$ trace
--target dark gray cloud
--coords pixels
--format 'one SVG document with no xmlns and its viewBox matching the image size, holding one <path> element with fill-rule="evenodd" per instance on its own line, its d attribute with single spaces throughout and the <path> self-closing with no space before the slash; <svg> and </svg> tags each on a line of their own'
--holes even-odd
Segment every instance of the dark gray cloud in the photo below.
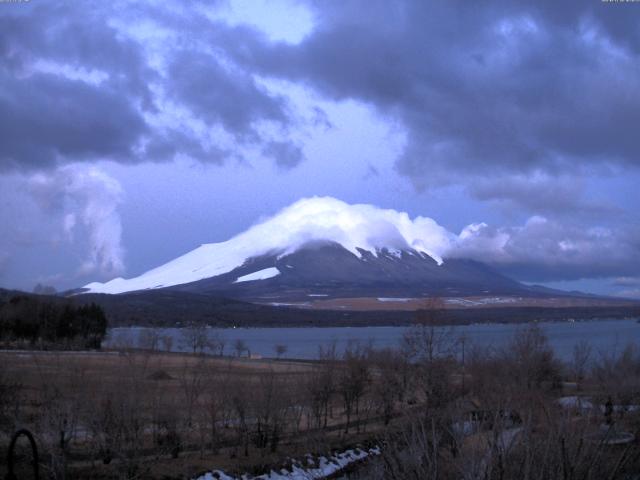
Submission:
<svg viewBox="0 0 640 480">
<path fill-rule="evenodd" d="M 223 164 L 226 159 L 235 156 L 234 152 L 230 150 L 208 142 L 204 142 L 188 132 L 183 132 L 176 129 L 167 128 L 156 131 L 146 144 L 144 149 L 146 157 L 157 161 L 171 160 L 183 155 L 203 162 L 215 164 Z"/>
<path fill-rule="evenodd" d="M 545 175 L 532 175 L 528 176 L 512 175 L 497 181 L 487 178 L 477 179 L 469 185 L 468 190 L 472 197 L 482 201 L 486 201 L 510 211 L 526 211 L 539 214 L 564 217 L 577 215 L 581 218 L 600 219 L 604 217 L 613 217 L 622 214 L 622 210 L 607 200 L 602 200 L 597 201 L 586 198 L 586 188 L 583 179 L 566 175 L 553 176 Z"/>
<path fill-rule="evenodd" d="M 264 120 L 277 122 L 282 125 L 286 125 L 288 117 L 286 113 L 286 102 L 284 98 L 271 95 L 263 89 L 259 88 L 249 73 L 243 71 L 235 72 L 229 67 L 225 68 L 214 56 L 197 52 L 178 52 L 172 61 L 168 70 L 168 83 L 166 87 L 171 93 L 172 97 L 187 107 L 198 117 L 211 124 L 220 123 L 229 131 L 241 138 L 257 139 L 258 135 L 255 129 L 256 122 Z"/>
<path fill-rule="evenodd" d="M 38 73 L 25 78 L 16 78 L 5 73 L 0 70 L 0 129 L 2 136 L 0 143 L 0 168 L 34 168 L 50 166 L 84 159 L 109 158 L 125 160 L 134 156 L 134 148 L 138 140 L 147 130 L 144 120 L 127 99 L 114 90 L 91 85 L 81 81 L 64 79 L 56 75 Z"/>
<path fill-rule="evenodd" d="M 132 99 L 136 98 L 142 101 L 145 107 L 151 107 L 152 102 L 149 85 L 156 73 L 148 66 L 142 46 L 133 40 L 124 36 L 109 24 L 109 19 L 116 16 L 118 10 L 110 9 L 100 2 L 89 1 L 82 5 L 65 2 L 53 1 L 6 7 L 0 11 L 0 52 L 5 68 L 21 78 L 28 75 L 35 61 L 51 61 L 86 70 L 94 69 L 108 74 L 107 83 Z"/>
<path fill-rule="evenodd" d="M 333 99 L 353 98 L 368 103 L 400 119 L 408 130 L 408 145 L 396 168 L 413 179 L 418 187 L 459 182 L 462 177 L 492 177 L 543 171 L 548 174 L 592 171 L 614 164 L 639 166 L 640 146 L 633 126 L 640 123 L 640 65 L 637 53 L 640 47 L 637 24 L 628 20 L 637 10 L 598 2 L 482 2 L 404 2 L 317 2 L 317 29 L 299 45 L 254 43 L 251 48 L 235 48 L 234 56 L 262 73 L 305 82 Z"/>
<path fill-rule="evenodd" d="M 197 41 L 172 43 L 168 41 L 159 47 L 161 62 L 150 62 L 149 45 L 127 30 L 132 25 L 127 15 L 141 15 L 146 21 L 170 19 L 170 8 L 149 4 L 87 2 L 80 4 L 54 2 L 7 5 L 0 12 L 0 171 L 45 168 L 72 162 L 105 159 L 123 163 L 170 160 L 180 155 L 206 162 L 222 163 L 226 158 L 241 156 L 244 147 L 269 146 L 273 139 L 258 129 L 265 122 L 277 125 L 284 134 L 292 122 L 285 99 L 269 93 L 258 85 L 250 72 L 239 68 L 215 53 L 217 46 L 206 42 L 206 34 L 190 28 L 209 23 L 193 9 L 183 9 L 184 19 L 172 25 L 174 36 L 190 36 Z M 180 122 L 161 121 L 174 112 L 166 111 L 167 102 L 203 123 L 198 131 Z M 285 157 L 276 159 L 279 166 L 293 166 L 291 153 L 297 147 L 280 148 Z M 230 145 L 213 138 L 209 132 L 220 128 L 234 139 Z M 280 135 L 279 142 L 288 143 L 286 135 Z"/>
<path fill-rule="evenodd" d="M 262 152 L 266 157 L 274 159 L 277 165 L 283 168 L 292 168 L 301 162 L 304 157 L 302 150 L 300 147 L 290 142 L 286 142 L 272 141 L 263 148 Z"/>
<path fill-rule="evenodd" d="M 150 95 L 146 85 L 151 75 L 138 44 L 121 39 L 104 21 L 71 4 L 40 3 L 10 6 L 0 11 L 0 130 L 0 169 L 39 168 L 86 159 L 110 157 L 124 162 L 134 156 L 134 146 L 148 128 L 135 103 L 150 105 Z M 83 81 L 79 77 L 101 76 L 105 77 L 95 81 Z"/>
<path fill-rule="evenodd" d="M 408 144 L 397 164 L 398 171 L 412 179 L 418 188 L 462 181 L 466 178 L 492 178 L 538 172 L 589 174 L 612 165 L 638 166 L 640 149 L 633 126 L 640 123 L 640 37 L 632 6 L 593 2 L 503 2 L 498 0 L 480 5 L 467 2 L 313 2 L 316 27 L 300 44 L 277 43 L 246 26 L 232 27 L 203 15 L 203 7 L 185 8 L 123 2 L 110 6 L 95 2 L 79 5 L 57 2 L 33 4 L 24 8 L 5 8 L 0 14 L 0 50 L 5 68 L 2 87 L 14 98 L 11 81 L 21 79 L 23 92 L 37 92 L 39 105 L 62 98 L 80 124 L 106 128 L 113 145 L 82 132 L 87 144 L 99 143 L 95 152 L 78 145 L 55 144 L 60 132 L 42 132 L 41 152 L 18 151 L 15 146 L 2 152 L 2 166 L 33 165 L 85 156 L 110 156 L 119 161 L 167 159 L 176 150 L 206 161 L 219 161 L 230 154 L 228 147 L 210 145 L 190 129 L 149 123 L 148 115 L 156 112 L 163 94 L 210 127 L 221 126 L 243 145 L 267 145 L 273 140 L 258 129 L 261 122 L 271 122 L 285 131 L 295 121 L 284 97 L 271 94 L 256 82 L 256 74 L 303 82 L 328 98 L 360 100 L 401 121 L 407 131 Z M 104 19 L 121 20 L 135 14 L 171 32 L 162 49 L 166 68 L 148 62 L 147 46 Z M 35 63 L 45 61 L 107 75 L 91 98 L 69 78 L 44 83 L 29 72 Z M 22 124 L 15 122 L 12 131 L 16 145 L 31 120 L 26 105 Z M 95 119 L 97 109 L 113 123 L 99 124 Z M 62 138 L 81 134 L 71 129 Z M 13 117 L 21 112 L 5 109 Z M 279 165 L 294 164 L 282 158 Z"/>
</svg>

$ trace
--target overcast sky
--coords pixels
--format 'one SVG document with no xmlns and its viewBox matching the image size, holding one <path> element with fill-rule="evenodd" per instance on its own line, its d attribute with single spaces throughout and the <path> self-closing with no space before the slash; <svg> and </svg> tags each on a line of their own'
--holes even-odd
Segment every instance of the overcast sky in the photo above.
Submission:
<svg viewBox="0 0 640 480">
<path fill-rule="evenodd" d="M 468 245 L 468 256 L 478 258 L 523 281 L 600 293 L 640 296 L 640 2 L 562 1 L 281 1 L 193 2 L 32 0 L 0 6 L 0 286 L 31 290 L 38 281 L 62 289 L 119 276 L 134 276 L 205 243 L 223 241 L 302 197 L 330 195 L 350 203 L 367 203 L 429 217 L 456 234 L 473 223 L 474 241 Z"/>
</svg>

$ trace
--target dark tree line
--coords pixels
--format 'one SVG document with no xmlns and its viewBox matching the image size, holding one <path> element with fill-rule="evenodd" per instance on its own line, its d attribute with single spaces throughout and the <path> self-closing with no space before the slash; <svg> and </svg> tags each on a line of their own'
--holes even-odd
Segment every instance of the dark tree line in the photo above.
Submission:
<svg viewBox="0 0 640 480">
<path fill-rule="evenodd" d="M 27 342 L 31 345 L 57 345 L 66 347 L 99 348 L 106 334 L 107 326 L 107 318 L 102 308 L 94 303 L 77 306 L 67 302 L 56 302 L 49 299 L 44 300 L 33 296 L 20 295 L 12 297 L 5 303 L 0 306 L 0 341 L 5 343 L 18 342 Z"/>
</svg>

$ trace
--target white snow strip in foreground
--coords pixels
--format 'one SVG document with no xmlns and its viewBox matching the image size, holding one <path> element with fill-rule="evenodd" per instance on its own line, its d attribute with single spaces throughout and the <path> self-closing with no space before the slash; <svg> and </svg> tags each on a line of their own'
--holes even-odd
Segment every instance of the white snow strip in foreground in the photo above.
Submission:
<svg viewBox="0 0 640 480">
<path fill-rule="evenodd" d="M 329 458 L 322 456 L 315 460 L 309 456 L 304 463 L 298 462 L 294 460 L 291 469 L 282 469 L 278 471 L 273 471 L 254 477 L 246 474 L 239 477 L 230 476 L 219 470 L 215 470 L 199 477 L 195 480 L 297 480 L 324 479 L 343 469 L 350 464 L 364 459 L 372 455 L 380 455 L 380 450 L 378 446 L 367 450 L 358 449 L 350 450 L 330 456 Z"/>
<path fill-rule="evenodd" d="M 276 276 L 280 274 L 279 270 L 274 267 L 270 267 L 265 269 L 254 272 L 250 274 L 239 277 L 234 283 L 238 283 L 242 282 L 260 280 L 271 278 Z"/>
<path fill-rule="evenodd" d="M 594 405 L 591 401 L 589 397 L 569 396 L 558 398 L 557 403 L 563 408 L 568 409 L 579 410 L 583 410 L 588 411 L 593 409 Z"/>
<path fill-rule="evenodd" d="M 595 407 L 603 413 L 607 410 L 605 405 L 595 405 L 590 397 L 566 396 L 558 399 L 557 402 L 563 409 L 577 410 L 585 412 L 592 411 Z M 614 412 L 633 412 L 640 411 L 640 405 L 635 405 L 632 404 L 628 405 L 613 405 L 612 408 Z"/>
<path fill-rule="evenodd" d="M 376 299 L 380 302 L 408 302 L 414 299 L 412 298 L 400 298 L 384 297 L 380 297 Z"/>
</svg>

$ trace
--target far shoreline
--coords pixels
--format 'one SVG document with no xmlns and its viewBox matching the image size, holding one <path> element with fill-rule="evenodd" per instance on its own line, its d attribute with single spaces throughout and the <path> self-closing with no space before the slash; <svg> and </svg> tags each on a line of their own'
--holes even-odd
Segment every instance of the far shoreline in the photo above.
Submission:
<svg viewBox="0 0 640 480">
<path fill-rule="evenodd" d="M 266 320 L 232 322 L 232 319 L 218 323 L 202 321 L 198 319 L 173 322 L 151 323 L 135 323 L 117 322 L 108 328 L 184 328 L 196 325 L 222 329 L 285 328 L 356 328 L 379 327 L 408 327 L 415 324 L 428 323 L 434 326 L 461 326 L 493 324 L 497 325 L 514 324 L 572 322 L 580 322 L 618 320 L 640 321 L 640 305 L 620 307 L 583 308 L 565 307 L 556 308 L 542 307 L 517 308 L 505 307 L 474 309 L 449 309 L 428 313 L 433 317 L 422 321 L 415 318 L 425 311 L 381 311 L 307 310 L 297 310 L 305 320 Z M 285 316 L 290 317 L 296 309 L 288 308 Z M 261 318 L 257 311 L 255 317 Z"/>
<path fill-rule="evenodd" d="M 640 315 L 629 317 L 597 317 L 582 319 L 544 319 L 515 322 L 497 322 L 493 321 L 464 323 L 435 323 L 427 325 L 438 328 L 445 327 L 489 326 L 510 325 L 547 324 L 568 323 L 582 323 L 597 322 L 624 321 L 640 323 Z M 422 324 L 416 322 L 404 324 L 349 325 L 269 325 L 224 326 L 204 325 L 205 329 L 228 330 L 289 329 L 319 329 L 342 328 L 346 329 L 377 328 L 407 328 Z M 170 326 L 126 325 L 108 327 L 108 331 L 119 329 L 183 329 L 195 326 L 187 324 L 179 326 L 174 325 Z"/>
</svg>

